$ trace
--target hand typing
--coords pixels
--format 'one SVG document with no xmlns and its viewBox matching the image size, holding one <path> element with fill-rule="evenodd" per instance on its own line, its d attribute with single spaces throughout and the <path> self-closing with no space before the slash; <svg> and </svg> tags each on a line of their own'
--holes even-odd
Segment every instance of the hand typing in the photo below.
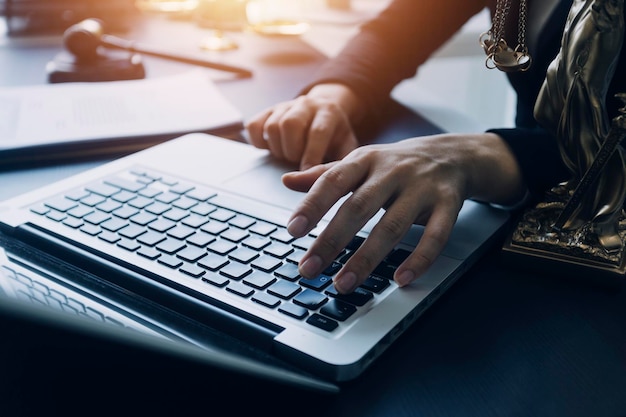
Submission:
<svg viewBox="0 0 626 417">
<path fill-rule="evenodd" d="M 420 276 L 431 266 L 446 244 L 464 200 L 471 197 L 497 202 L 511 201 L 522 193 L 521 181 L 515 160 L 499 137 L 493 134 L 465 135 L 446 134 L 414 138 L 392 144 L 363 146 L 353 151 L 340 161 L 315 166 L 305 171 L 288 173 L 283 176 L 283 183 L 291 189 L 308 192 L 289 220 L 288 231 L 298 238 L 312 230 L 329 209 L 343 197 L 348 196 L 329 223 L 302 258 L 299 267 L 302 276 L 312 278 L 321 273 L 364 225 L 383 207 L 385 211 L 364 242 L 334 278 L 337 291 L 348 294 L 361 284 L 402 238 L 413 223 L 426 225 L 423 237 L 413 252 L 396 270 L 394 279 L 398 285 L 405 286 Z"/>
</svg>

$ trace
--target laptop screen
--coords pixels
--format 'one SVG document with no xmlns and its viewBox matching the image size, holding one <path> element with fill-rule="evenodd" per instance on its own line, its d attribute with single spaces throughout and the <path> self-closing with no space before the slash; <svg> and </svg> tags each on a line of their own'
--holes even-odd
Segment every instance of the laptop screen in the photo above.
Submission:
<svg viewBox="0 0 626 417">
<path fill-rule="evenodd" d="M 125 290 L 115 288 L 92 275 L 2 235 L 0 239 L 0 331 L 2 335 L 0 350 L 3 392 L 17 395 L 4 398 L 12 405 L 19 408 L 43 407 L 42 403 L 27 401 L 32 392 L 54 396 L 56 403 L 61 396 L 77 404 L 95 396 L 101 399 L 98 392 L 130 385 L 139 392 L 162 389 L 177 390 L 181 380 L 202 378 L 205 389 L 222 391 L 237 386 L 275 386 L 282 389 L 299 391 L 338 392 L 337 386 L 286 368 L 250 348 L 206 328 L 202 328 Z M 85 382 L 80 398 L 70 399 L 78 381 Z"/>
</svg>

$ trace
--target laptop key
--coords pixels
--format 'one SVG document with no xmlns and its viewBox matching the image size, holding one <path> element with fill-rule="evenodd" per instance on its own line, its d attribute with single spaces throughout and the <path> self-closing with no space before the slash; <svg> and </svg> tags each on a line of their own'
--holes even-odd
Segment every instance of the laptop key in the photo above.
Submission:
<svg viewBox="0 0 626 417">
<path fill-rule="evenodd" d="M 185 248 L 186 244 L 182 241 L 175 239 L 171 238 L 167 238 L 167 239 L 159 243 L 156 247 L 158 250 L 164 252 L 168 254 L 173 254 Z"/>
<path fill-rule="evenodd" d="M 118 233 L 123 236 L 129 239 L 134 239 L 143 234 L 146 233 L 146 229 L 137 225 L 129 225 L 120 230 Z"/>
<path fill-rule="evenodd" d="M 167 231 L 167 235 L 168 235 L 177 239 L 181 239 L 182 240 L 187 238 L 195 233 L 195 231 L 193 228 L 183 225 L 178 225 L 173 228 Z"/>
<path fill-rule="evenodd" d="M 110 185 L 127 191 L 136 192 L 140 190 L 146 186 L 134 181 L 130 181 L 120 177 L 114 176 L 108 178 L 104 180 L 105 183 Z"/>
<path fill-rule="evenodd" d="M 202 277 L 202 281 L 206 282 L 218 287 L 223 287 L 231 281 L 225 277 L 220 275 L 213 272 L 208 272 Z"/>
<path fill-rule="evenodd" d="M 411 253 L 411 251 L 404 249 L 399 248 L 394 250 L 387 256 L 387 261 L 393 265 L 399 266 Z"/>
<path fill-rule="evenodd" d="M 138 209 L 128 206 L 124 206 L 114 211 L 113 210 L 113 215 L 120 218 L 127 219 L 139 213 Z"/>
<path fill-rule="evenodd" d="M 232 279 L 236 280 L 240 280 L 254 271 L 247 265 L 236 262 L 231 262 L 220 270 L 220 274 Z"/>
<path fill-rule="evenodd" d="M 91 207 L 83 205 L 79 205 L 67 211 L 67 215 L 68 214 L 73 217 L 80 218 L 92 213 L 95 210 Z"/>
<path fill-rule="evenodd" d="M 158 262 L 162 264 L 171 268 L 177 268 L 183 264 L 183 261 L 173 256 L 169 255 L 163 255 L 158 258 Z"/>
<path fill-rule="evenodd" d="M 98 225 L 102 223 L 111 218 L 112 217 L 108 214 L 103 212 L 94 212 L 84 217 L 83 220 L 91 224 Z"/>
<path fill-rule="evenodd" d="M 307 235 L 298 239 L 293 242 L 293 246 L 300 249 L 304 250 L 308 250 L 315 240 L 315 238 Z"/>
<path fill-rule="evenodd" d="M 310 279 L 306 278 L 302 278 L 298 281 L 300 285 L 318 291 L 320 291 L 328 286 L 332 282 L 332 278 L 329 276 L 321 274 L 315 278 Z"/>
<path fill-rule="evenodd" d="M 229 261 L 223 257 L 216 254 L 209 253 L 198 261 L 198 265 L 208 270 L 215 271 L 221 268 L 229 263 Z"/>
<path fill-rule="evenodd" d="M 50 211 L 50 207 L 49 209 L 47 206 L 39 204 L 30 208 L 30 211 L 36 214 L 40 215 L 44 215 Z"/>
<path fill-rule="evenodd" d="M 206 251 L 198 247 L 193 246 L 189 246 L 177 253 L 177 256 L 182 259 L 189 262 L 195 262 L 207 255 Z"/>
<path fill-rule="evenodd" d="M 254 272 L 245 277 L 243 281 L 245 284 L 257 289 L 263 289 L 267 287 L 276 281 L 276 278 L 269 274 L 258 271 L 254 271 Z"/>
<path fill-rule="evenodd" d="M 239 214 L 233 218 L 228 221 L 229 224 L 233 226 L 237 227 L 241 229 L 246 229 L 254 224 L 257 221 L 253 218 L 245 215 Z"/>
<path fill-rule="evenodd" d="M 333 297 L 349 303 L 354 305 L 358 307 L 362 306 L 373 298 L 373 294 L 365 289 L 359 287 L 355 289 L 352 293 L 346 294 L 341 294 L 336 290 L 334 286 L 329 286 L 325 292 L 327 294 Z"/>
<path fill-rule="evenodd" d="M 320 309 L 320 313 L 331 318 L 341 321 L 344 321 L 355 313 L 357 309 L 354 305 L 344 302 L 338 299 L 332 299 Z"/>
<path fill-rule="evenodd" d="M 106 197 L 101 196 L 96 194 L 91 194 L 86 197 L 85 197 L 80 200 L 81 203 L 89 206 L 94 207 L 106 201 Z"/>
<path fill-rule="evenodd" d="M 223 222 L 226 222 L 236 216 L 236 213 L 232 212 L 232 211 L 221 208 L 218 208 L 218 209 L 209 214 L 209 216 L 211 219 Z"/>
<path fill-rule="evenodd" d="M 76 218 L 70 217 L 69 217 L 63 220 L 63 222 L 64 226 L 65 225 L 76 229 L 80 227 L 84 224 L 82 220 Z"/>
<path fill-rule="evenodd" d="M 157 196 L 163 192 L 162 190 L 149 186 L 137 192 L 137 194 L 148 198 L 153 198 Z M 140 183 L 139 183 L 137 184 L 144 185 Z"/>
<path fill-rule="evenodd" d="M 338 323 L 336 321 L 316 313 L 309 317 L 306 321 L 307 323 L 326 331 L 333 331 L 338 327 Z"/>
<path fill-rule="evenodd" d="M 202 232 L 198 232 L 186 239 L 187 243 L 200 247 L 204 247 L 211 243 L 215 241 L 216 239 L 215 237 L 207 233 Z"/>
<path fill-rule="evenodd" d="M 121 238 L 120 236 L 113 232 L 108 231 L 104 230 L 103 232 L 98 235 L 99 238 L 109 243 L 114 243 L 118 242 Z"/>
<path fill-rule="evenodd" d="M 86 190 L 93 193 L 106 197 L 109 197 L 121 191 L 120 188 L 103 183 L 96 183 L 90 185 L 86 187 Z"/>
<path fill-rule="evenodd" d="M 380 293 L 389 286 L 389 280 L 384 278 L 379 277 L 374 275 L 370 275 L 362 284 L 361 286 L 366 289 L 375 293 Z"/>
<path fill-rule="evenodd" d="M 196 188 L 193 190 L 189 191 L 186 195 L 191 198 L 203 202 L 215 196 L 217 194 L 213 191 L 208 189 L 202 188 Z"/>
<path fill-rule="evenodd" d="M 256 259 L 250 264 L 255 268 L 265 272 L 271 272 L 282 265 L 282 261 L 268 255 L 262 255 Z"/>
<path fill-rule="evenodd" d="M 85 224 L 79 229 L 83 232 L 89 235 L 94 236 L 95 236 L 101 232 L 101 229 L 97 226 L 89 224 Z"/>
<path fill-rule="evenodd" d="M 149 246 L 153 246 L 166 239 L 164 238 L 166 237 L 159 233 L 151 231 L 148 231 L 148 232 L 141 235 L 137 238 L 137 241 L 142 244 Z M 124 235 L 124 233 L 120 234 Z"/>
<path fill-rule="evenodd" d="M 123 238 L 116 244 L 120 247 L 127 250 L 132 252 L 137 250 L 141 247 L 139 244 L 132 240 Z"/>
<path fill-rule="evenodd" d="M 311 310 L 316 310 L 329 300 L 325 295 L 313 290 L 309 289 L 305 289 L 293 298 L 294 303 Z"/>
<path fill-rule="evenodd" d="M 300 271 L 298 271 L 298 265 L 291 263 L 284 263 L 281 267 L 277 269 L 274 273 L 277 277 L 280 277 L 289 281 L 294 281 L 300 278 Z"/>
<path fill-rule="evenodd" d="M 354 250 L 358 249 L 365 240 L 365 238 L 358 236 L 354 236 L 351 241 L 346 247 L 346 249 L 354 251 Z"/>
<path fill-rule="evenodd" d="M 258 252 L 248 248 L 244 247 L 240 247 L 229 253 L 228 257 L 241 263 L 245 264 L 249 263 L 258 257 Z"/>
<path fill-rule="evenodd" d="M 239 282 L 234 281 L 230 281 L 226 287 L 226 290 L 233 293 L 243 297 L 246 298 L 251 296 L 255 291 L 251 288 Z"/>
<path fill-rule="evenodd" d="M 278 311 L 291 317 L 298 319 L 302 319 L 308 316 L 309 313 L 307 309 L 292 303 L 284 303 L 279 306 Z"/>
<path fill-rule="evenodd" d="M 130 221 L 141 226 L 145 226 L 150 223 L 156 220 L 157 216 L 147 213 L 141 212 L 137 214 L 130 217 Z"/>
<path fill-rule="evenodd" d="M 286 281 L 280 280 L 272 284 L 268 289 L 268 293 L 274 295 L 283 299 L 289 299 L 301 291 L 301 287 L 296 284 Z"/>
<path fill-rule="evenodd" d="M 148 259 L 153 260 L 154 260 L 160 257 L 161 253 L 154 248 L 152 247 L 142 247 L 136 252 L 140 255 Z"/>
<path fill-rule="evenodd" d="M 199 267 L 199 266 L 192 264 L 184 264 L 179 270 L 185 274 L 195 278 L 199 278 L 200 277 L 206 273 L 206 270 Z"/>
<path fill-rule="evenodd" d="M 281 301 L 279 298 L 264 292 L 257 292 L 252 296 L 252 301 L 253 301 L 270 308 L 274 308 L 280 305 Z"/>
<path fill-rule="evenodd" d="M 394 272 L 395 274 L 396 267 L 390 264 L 383 262 L 376 267 L 372 273 L 372 274 L 389 280 L 393 280 Z"/>
<path fill-rule="evenodd" d="M 332 276 L 336 274 L 340 269 L 342 266 L 342 264 L 336 261 L 333 261 L 323 272 L 324 275 Z"/>
<path fill-rule="evenodd" d="M 274 256 L 278 258 L 284 258 L 291 253 L 294 249 L 290 246 L 285 244 L 274 242 L 269 246 L 264 249 L 264 252 L 270 255 Z"/>
<path fill-rule="evenodd" d="M 236 249 L 237 245 L 231 242 L 221 239 L 209 244 L 207 248 L 211 251 L 223 256 Z"/>
<path fill-rule="evenodd" d="M 67 218 L 67 215 L 64 213 L 53 210 L 46 214 L 46 217 L 50 219 L 55 221 L 60 222 Z"/>
<path fill-rule="evenodd" d="M 263 222 L 257 222 L 252 226 L 248 229 L 252 232 L 259 235 L 263 236 L 267 236 L 274 231 L 277 230 L 277 226 L 274 225 L 269 223 Z"/>
</svg>

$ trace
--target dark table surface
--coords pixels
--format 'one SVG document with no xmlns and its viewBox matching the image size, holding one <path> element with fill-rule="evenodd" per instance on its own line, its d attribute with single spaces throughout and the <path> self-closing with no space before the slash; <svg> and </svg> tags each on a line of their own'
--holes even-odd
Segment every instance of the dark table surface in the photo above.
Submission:
<svg viewBox="0 0 626 417">
<path fill-rule="evenodd" d="M 584 282 L 523 270 L 504 262 L 498 244 L 433 305 L 361 378 L 345 385 L 337 396 L 243 382 L 228 385 L 241 388 L 229 396 L 208 391 L 202 381 L 214 376 L 201 374 L 192 366 L 171 368 L 162 362 L 117 381 L 109 381 L 110 373 L 84 375 L 45 368 L 41 373 L 26 370 L 12 381 L 2 380 L 3 391 L 23 396 L 24 403 L 54 404 L 49 415 L 79 415 L 75 407 L 87 407 L 85 415 L 99 414 L 118 415 L 240 415 L 413 416 L 626 416 L 626 295 L 621 288 L 609 288 L 593 285 L 593 276 Z M 236 33 L 241 49 L 227 54 L 229 62 L 246 66 L 254 70 L 254 77 L 244 80 L 221 79 L 217 85 L 247 118 L 270 104 L 294 96 L 325 58 L 296 39 L 264 38 L 250 33 Z M 0 86 L 46 83 L 44 65 L 60 48 L 59 38 L 5 39 L 0 44 Z M 105 161 L 79 161 L 51 166 L 17 168 L 0 172 L 0 200 L 97 165 Z M 388 126 L 371 134 L 376 140 L 389 141 L 412 135 L 434 133 L 438 129 L 399 103 L 391 110 Z M 141 22 L 129 34 L 140 33 L 148 39 L 167 44 L 175 36 L 198 40 L 199 28 L 184 22 L 149 19 Z M 185 65 L 146 58 L 148 77 L 185 70 Z M 101 358 L 112 367 L 126 365 L 132 358 Z M 15 384 L 26 384 L 30 389 L 17 389 Z"/>
</svg>

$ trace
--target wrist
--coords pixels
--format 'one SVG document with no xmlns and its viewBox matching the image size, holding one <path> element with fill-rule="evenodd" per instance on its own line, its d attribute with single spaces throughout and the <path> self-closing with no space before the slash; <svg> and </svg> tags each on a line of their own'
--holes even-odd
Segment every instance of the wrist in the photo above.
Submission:
<svg viewBox="0 0 626 417">
<path fill-rule="evenodd" d="M 361 122 L 365 113 L 360 99 L 354 91 L 346 85 L 338 83 L 324 83 L 316 85 L 310 89 L 307 95 L 311 97 L 326 99 L 333 102 L 340 107 L 350 122 L 353 126 Z"/>
<path fill-rule="evenodd" d="M 527 192 L 516 157 L 501 137 L 493 133 L 486 133 L 476 136 L 481 143 L 474 147 L 475 155 L 474 173 L 477 180 L 476 189 L 476 197 L 501 205 L 510 205 L 522 200 Z"/>
</svg>

